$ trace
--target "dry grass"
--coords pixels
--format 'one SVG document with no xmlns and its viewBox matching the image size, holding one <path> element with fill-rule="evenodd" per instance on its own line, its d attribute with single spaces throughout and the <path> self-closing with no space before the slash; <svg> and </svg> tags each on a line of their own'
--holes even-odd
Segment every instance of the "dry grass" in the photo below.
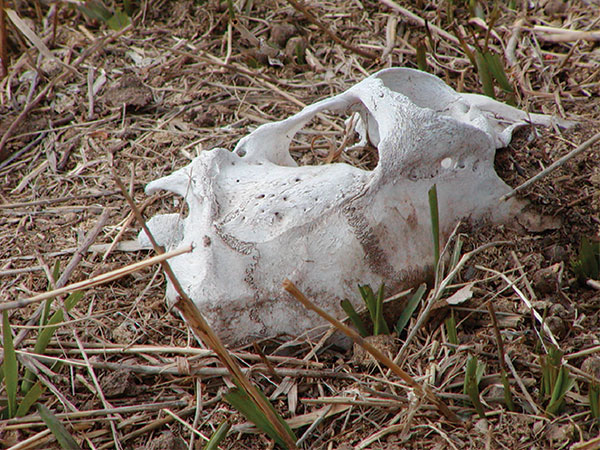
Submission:
<svg viewBox="0 0 600 450">
<path fill-rule="evenodd" d="M 51 268 L 58 259 L 63 269 L 73 259 L 67 282 L 81 281 L 151 256 L 142 251 L 128 252 L 117 244 L 133 239 L 138 229 L 110 174 L 113 164 L 147 215 L 177 209 L 171 196 L 145 197 L 143 185 L 186 164 L 197 151 L 220 146 L 229 148 L 257 124 L 283 118 L 316 100 L 340 92 L 376 70 L 391 66 L 416 67 L 416 48 L 427 47 L 427 68 L 459 91 L 481 92 L 477 74 L 448 23 L 446 1 L 397 2 L 430 24 L 430 39 L 414 18 L 390 8 L 391 1 L 312 2 L 307 6 L 318 24 L 284 1 L 232 2 L 246 5 L 231 22 L 225 1 L 144 1 L 129 29 L 116 33 L 80 15 L 66 3 L 16 2 L 17 12 L 58 59 L 47 59 L 12 25 L 8 27 L 8 77 L 0 81 L 0 155 L 13 157 L 0 163 L 0 290 L 2 301 L 12 301 L 46 291 Z M 583 361 L 600 353 L 600 291 L 576 283 L 570 268 L 581 236 L 597 236 L 600 228 L 600 150 L 595 145 L 522 194 L 540 212 L 563 221 L 557 229 L 549 221 L 523 234 L 510 227 L 462 228 L 466 252 L 493 240 L 510 240 L 513 246 L 493 247 L 480 254 L 461 271 L 459 282 L 477 281 L 474 299 L 455 309 L 460 346 L 452 352 L 442 324 L 449 310 L 439 308 L 416 333 L 404 353 L 402 368 L 419 381 L 428 381 L 438 396 L 466 421 L 463 428 L 446 421 L 432 405 L 409 401 L 406 386 L 382 367 L 366 369 L 353 364 L 349 353 L 301 338 L 292 343 L 259 342 L 262 354 L 253 348 L 236 349 L 235 356 L 301 436 L 314 423 L 304 440 L 304 448 L 563 448 L 598 435 L 598 426 L 590 418 Z M 220 399 L 228 386 L 227 373 L 210 351 L 199 348 L 179 318 L 167 311 L 163 300 L 165 279 L 159 267 L 153 265 L 106 285 L 90 289 L 56 334 L 44 358 L 32 356 L 36 304 L 10 311 L 11 324 L 23 336 L 17 350 L 24 361 L 38 361 L 47 390 L 41 401 L 58 415 L 84 448 L 146 448 L 198 448 L 226 417 L 237 423 L 221 448 L 269 448 L 268 438 L 250 433 L 239 415 Z M 593 1 L 569 2 L 549 1 L 527 10 L 519 3 L 516 11 L 502 8 L 488 44 L 504 61 L 520 107 L 580 121 L 573 130 L 523 130 L 497 157 L 497 170 L 511 186 L 519 185 L 593 135 L 600 125 L 600 56 L 597 31 L 600 25 Z M 524 307 L 523 296 L 546 318 L 578 383 L 560 416 L 547 418 L 539 394 L 539 345 L 531 312 Z M 322 163 L 344 140 L 343 122 L 324 118 L 312 124 L 318 138 L 303 135 L 293 142 L 293 155 L 304 164 Z M 58 446 L 37 415 L 0 421 L 0 447 L 51 448 Z M 488 423 L 480 422 L 462 390 L 465 362 L 471 353 L 488 365 L 481 386 Z M 509 375 L 518 412 L 508 412 L 502 402 L 496 339 L 486 304 L 492 301 L 513 371 Z M 485 32 L 459 4 L 453 14 L 468 45 L 483 44 Z M 367 152 L 339 156 L 355 165 L 373 168 L 374 156 Z M 540 269 L 560 264 L 562 278 L 545 280 Z M 85 242 L 104 211 L 106 222 Z M 276 52 L 266 42 L 287 46 L 289 51 Z M 514 280 L 520 294 L 507 286 L 506 277 Z M 50 371 L 51 361 L 62 361 L 62 366 Z M 488 15 L 495 4 L 482 2 Z M 564 34 L 567 28 L 590 33 Z M 295 47 L 306 48 L 299 59 Z M 336 43 L 323 28 L 339 37 Z"/>
</svg>

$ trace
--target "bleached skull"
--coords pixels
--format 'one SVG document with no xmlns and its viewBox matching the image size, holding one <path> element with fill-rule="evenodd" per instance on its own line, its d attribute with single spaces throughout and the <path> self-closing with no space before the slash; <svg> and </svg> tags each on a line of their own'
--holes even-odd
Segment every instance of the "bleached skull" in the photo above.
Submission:
<svg viewBox="0 0 600 450">
<path fill-rule="evenodd" d="M 550 124 L 550 117 L 526 113 L 483 96 L 457 93 L 437 77 L 417 70 L 397 68 L 380 71 L 341 94 L 316 103 L 285 120 L 263 125 L 239 141 L 233 152 L 220 148 L 203 152 L 187 166 L 146 186 L 148 194 L 164 188 L 183 197 L 190 208 L 187 217 L 174 214 L 157 215 L 147 222 L 155 238 L 169 249 L 193 242 L 193 252 L 170 259 L 171 267 L 187 293 L 226 343 L 239 344 L 256 338 L 283 335 L 295 336 L 322 324 L 321 320 L 282 292 L 281 282 L 287 277 L 320 307 L 340 318 L 345 316 L 339 302 L 346 297 L 358 306 L 357 285 L 368 283 L 377 288 L 384 281 L 390 294 L 423 281 L 431 270 L 433 259 L 428 193 L 433 184 L 437 184 L 441 236 L 445 240 L 459 220 L 504 222 L 515 216 L 520 206 L 514 201 L 499 202 L 499 197 L 510 190 L 493 169 L 495 150 L 508 144 L 514 127 L 528 123 Z M 372 172 L 341 163 L 298 167 L 288 151 L 293 136 L 313 117 L 324 110 L 361 116 L 357 130 L 378 149 L 379 163 Z M 172 302 L 177 295 L 168 282 L 167 296 Z M 148 239 L 142 231 L 139 241 L 148 246 Z"/>
</svg>

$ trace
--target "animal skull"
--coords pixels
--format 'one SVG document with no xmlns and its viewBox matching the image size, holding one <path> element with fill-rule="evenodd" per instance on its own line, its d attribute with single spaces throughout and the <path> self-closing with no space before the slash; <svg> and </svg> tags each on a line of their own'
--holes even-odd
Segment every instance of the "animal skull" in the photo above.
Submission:
<svg viewBox="0 0 600 450">
<path fill-rule="evenodd" d="M 167 214 L 154 216 L 147 224 L 155 238 L 169 249 L 193 242 L 194 251 L 171 259 L 169 264 L 186 292 L 226 344 L 240 344 L 256 338 L 280 335 L 297 336 L 322 324 L 322 320 L 282 293 L 281 282 L 288 277 L 320 307 L 340 318 L 344 315 L 339 302 L 346 297 L 358 305 L 357 284 L 385 285 L 391 293 L 423 281 L 432 270 L 433 256 L 427 190 L 437 184 L 441 234 L 444 241 L 459 220 L 505 222 L 517 214 L 521 206 L 515 201 L 498 202 L 509 189 L 493 169 L 495 150 L 508 144 L 515 127 L 529 123 L 550 125 L 551 117 L 529 114 L 479 95 L 457 93 L 437 77 L 417 70 L 398 68 L 379 71 L 338 96 L 317 102 L 283 121 L 262 125 L 239 142 L 233 152 L 220 148 L 203 152 L 187 166 L 147 185 L 148 194 L 164 189 L 182 196 L 189 206 L 189 215 Z M 313 117 L 324 110 L 360 115 L 358 131 L 378 149 L 380 163 L 370 172 L 342 163 L 298 167 L 288 151 L 292 138 Z M 177 295 L 168 281 L 167 298 L 173 302 Z M 142 245 L 150 246 L 143 231 L 139 238 Z"/>
</svg>

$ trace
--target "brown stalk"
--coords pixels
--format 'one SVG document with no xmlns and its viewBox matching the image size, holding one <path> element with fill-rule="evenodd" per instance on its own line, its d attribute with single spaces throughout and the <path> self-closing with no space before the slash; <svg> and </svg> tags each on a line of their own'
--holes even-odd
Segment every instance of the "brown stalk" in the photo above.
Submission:
<svg viewBox="0 0 600 450">
<path fill-rule="evenodd" d="M 378 55 L 350 44 L 339 37 L 309 11 L 302 1 L 288 0 L 288 3 L 304 15 L 306 19 L 318 27 L 335 42 L 346 49 L 366 58 L 375 60 L 378 59 Z"/>
<path fill-rule="evenodd" d="M 427 399 L 436 406 L 445 417 L 452 422 L 458 424 L 463 424 L 460 420 L 430 389 L 426 386 L 421 385 L 382 352 L 364 339 L 355 331 L 330 315 L 309 301 L 304 295 L 290 280 L 286 279 L 283 283 L 284 289 L 294 297 L 308 309 L 315 312 L 349 337 L 373 356 L 376 360 L 385 365 L 394 373 L 414 389 L 418 396 Z"/>
<path fill-rule="evenodd" d="M 192 250 L 190 246 L 179 249 L 158 255 L 140 262 L 123 267 L 80 282 L 73 283 L 29 298 L 0 303 L 0 311 L 21 308 L 33 303 L 37 303 L 52 297 L 66 293 L 97 286 L 115 280 L 139 270 L 144 267 L 159 263 L 167 259 Z"/>
<path fill-rule="evenodd" d="M 221 362 L 227 369 L 242 390 L 251 398 L 254 403 L 268 419 L 288 448 L 297 449 L 295 442 L 276 416 L 268 403 L 259 393 L 257 389 L 244 374 L 239 366 L 232 357 L 220 339 L 213 331 L 179 283 L 170 266 L 166 261 L 160 261 L 161 266 L 178 294 L 178 298 L 174 306 L 179 310 L 188 325 L 204 344 L 213 350 Z M 150 231 L 146 226 L 144 218 L 113 167 L 112 174 L 114 179 L 152 244 L 155 251 L 160 254 L 164 253 L 164 249 L 158 245 Z"/>
</svg>

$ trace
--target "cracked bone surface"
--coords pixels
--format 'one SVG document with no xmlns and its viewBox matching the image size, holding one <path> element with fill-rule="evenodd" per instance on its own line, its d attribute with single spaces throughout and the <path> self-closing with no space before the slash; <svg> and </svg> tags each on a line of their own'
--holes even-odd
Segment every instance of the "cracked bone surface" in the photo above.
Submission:
<svg viewBox="0 0 600 450">
<path fill-rule="evenodd" d="M 171 259 L 170 264 L 181 285 L 225 343 L 236 345 L 258 338 L 285 335 L 295 337 L 324 323 L 281 290 L 282 280 L 289 278 L 320 307 L 341 319 L 344 314 L 339 302 L 345 298 L 360 306 L 357 285 L 368 283 L 377 288 L 384 281 L 390 294 L 423 281 L 431 271 L 433 259 L 430 218 L 427 191 L 437 184 L 441 237 L 445 241 L 459 220 L 506 222 L 518 215 L 521 206 L 515 199 L 499 203 L 499 197 L 511 190 L 493 171 L 495 150 L 508 144 L 515 127 L 529 123 L 548 125 L 553 121 L 547 116 L 527 113 L 479 95 L 457 93 L 436 76 L 410 69 L 399 68 L 380 71 L 339 95 L 318 102 L 281 122 L 265 124 L 239 141 L 233 152 L 220 148 L 202 152 L 189 165 L 148 184 L 147 193 L 166 190 L 182 196 L 188 204 L 188 215 L 166 214 L 153 217 L 147 224 L 156 239 L 169 249 L 192 242 L 194 251 Z M 326 111 L 360 115 L 357 131 L 378 149 L 379 161 L 374 171 L 363 170 L 344 163 L 299 167 L 289 154 L 289 144 L 296 133 L 317 114 Z M 176 293 L 168 281 L 167 298 L 174 302 Z M 142 230 L 139 237 L 141 244 L 149 247 L 149 240 Z"/>
</svg>

